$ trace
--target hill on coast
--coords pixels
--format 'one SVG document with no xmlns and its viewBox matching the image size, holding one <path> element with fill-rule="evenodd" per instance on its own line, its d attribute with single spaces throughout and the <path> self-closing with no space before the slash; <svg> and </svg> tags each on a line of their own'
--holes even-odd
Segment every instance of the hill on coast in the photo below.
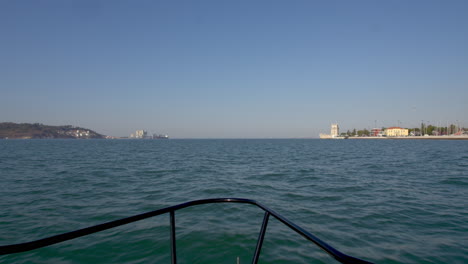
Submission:
<svg viewBox="0 0 468 264">
<path fill-rule="evenodd" d="M 78 139 L 105 138 L 105 136 L 87 128 L 83 128 L 69 125 L 59 126 L 54 126 L 46 125 L 38 123 L 31 124 L 27 123 L 20 123 L 20 124 L 9 122 L 0 123 L 0 139 L 48 139 L 63 138 Z"/>
</svg>

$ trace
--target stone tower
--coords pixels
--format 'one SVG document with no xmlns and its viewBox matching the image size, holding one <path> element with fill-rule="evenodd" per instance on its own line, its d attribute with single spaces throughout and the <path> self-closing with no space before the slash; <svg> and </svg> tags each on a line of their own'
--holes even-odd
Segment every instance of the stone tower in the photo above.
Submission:
<svg viewBox="0 0 468 264">
<path fill-rule="evenodd" d="M 338 137 L 339 135 L 339 128 L 338 124 L 332 124 L 331 127 L 331 136 L 334 137 Z"/>
</svg>

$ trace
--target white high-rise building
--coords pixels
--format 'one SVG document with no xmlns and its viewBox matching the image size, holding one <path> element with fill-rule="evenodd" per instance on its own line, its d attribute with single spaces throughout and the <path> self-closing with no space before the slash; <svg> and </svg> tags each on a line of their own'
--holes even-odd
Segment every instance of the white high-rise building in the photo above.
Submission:
<svg viewBox="0 0 468 264">
<path fill-rule="evenodd" d="M 141 139 L 146 138 L 147 134 L 147 131 L 143 130 L 137 130 L 135 133 L 135 138 L 137 138 Z"/>
</svg>

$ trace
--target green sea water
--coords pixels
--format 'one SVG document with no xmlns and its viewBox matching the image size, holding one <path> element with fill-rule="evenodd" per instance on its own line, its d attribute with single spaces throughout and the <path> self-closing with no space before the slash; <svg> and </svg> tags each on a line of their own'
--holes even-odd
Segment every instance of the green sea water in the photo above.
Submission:
<svg viewBox="0 0 468 264">
<path fill-rule="evenodd" d="M 234 197 L 255 199 L 281 214 L 344 253 L 376 263 L 468 263 L 468 141 L 328 140 L 301 139 L 281 140 L 228 139 L 222 140 L 0 140 L 0 245 L 25 242 L 197 199 L 224 197 Z M 250 263 L 264 212 L 250 205 L 232 204 L 214 204 L 184 209 L 176 212 L 178 263 L 238 263 Z M 170 263 L 169 217 L 164 215 L 33 251 L 0 257 L 0 263 Z M 337 263 L 318 248 L 271 218 L 259 263 Z"/>
</svg>

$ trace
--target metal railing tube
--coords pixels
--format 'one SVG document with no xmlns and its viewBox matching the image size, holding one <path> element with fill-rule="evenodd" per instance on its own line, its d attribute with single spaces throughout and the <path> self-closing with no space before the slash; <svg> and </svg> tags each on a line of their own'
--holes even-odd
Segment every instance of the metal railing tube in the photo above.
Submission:
<svg viewBox="0 0 468 264">
<path fill-rule="evenodd" d="M 332 256 L 338 261 L 342 263 L 347 263 L 352 264 L 356 263 L 363 264 L 372 264 L 370 262 L 349 256 L 337 250 L 309 232 L 277 213 L 271 209 L 257 202 L 256 201 L 256 205 L 266 211 L 270 212 L 271 215 L 284 224 L 308 240 L 314 243 Z"/>
<path fill-rule="evenodd" d="M 175 213 L 172 209 L 172 211 L 170 211 L 170 223 L 171 231 L 170 229 L 171 236 L 170 234 L 171 240 L 171 262 L 172 264 L 176 264 L 177 263 L 176 246 L 176 242 L 175 223 Z"/>
<path fill-rule="evenodd" d="M 241 203 L 254 205 L 265 211 L 264 226 L 261 227 L 266 229 L 265 217 L 268 222 L 268 216 L 271 215 L 294 231 L 315 244 L 332 256 L 341 263 L 351 263 L 368 264 L 369 262 L 347 255 L 339 251 L 305 230 L 269 208 L 251 199 L 235 198 L 216 198 L 210 199 L 195 200 L 145 213 L 85 228 L 33 241 L 29 242 L 9 245 L 4 246 L 0 246 L 0 255 L 24 252 L 40 248 L 62 242 L 102 231 L 155 216 L 167 213 L 171 214 L 171 246 L 171 251 L 173 263 L 176 263 L 175 221 L 174 211 L 197 205 L 216 203 Z M 258 255 L 260 254 L 261 244 L 258 250 Z M 263 237 L 265 231 L 261 231 L 260 236 L 263 232 Z"/>
<path fill-rule="evenodd" d="M 259 259 L 259 256 L 261 251 L 268 222 L 270 214 L 267 210 L 264 215 L 263 221 L 257 242 L 257 243 L 254 255 L 252 262 L 252 264 L 257 264 Z"/>
</svg>

